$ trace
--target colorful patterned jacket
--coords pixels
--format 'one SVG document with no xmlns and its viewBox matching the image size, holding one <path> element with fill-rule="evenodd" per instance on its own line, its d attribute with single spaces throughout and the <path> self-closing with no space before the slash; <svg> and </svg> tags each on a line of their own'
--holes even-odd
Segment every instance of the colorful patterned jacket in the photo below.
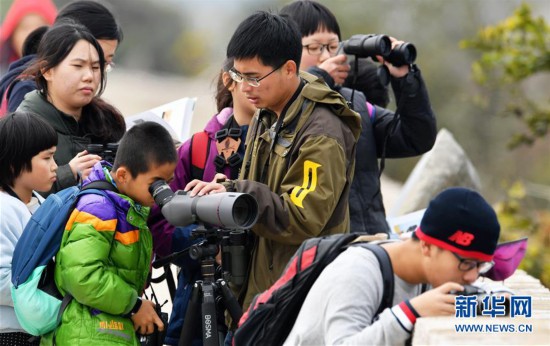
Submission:
<svg viewBox="0 0 550 346">
<path fill-rule="evenodd" d="M 62 294 L 70 293 L 74 298 L 63 314 L 61 324 L 56 330 L 42 340 L 42 344 L 47 344 L 55 332 L 55 340 L 58 345 L 139 345 L 131 319 L 127 316 L 144 289 L 150 268 L 152 252 L 152 237 L 146 223 L 150 208 L 140 206 L 126 196 L 109 191 L 105 191 L 109 198 L 100 195 L 90 194 L 81 197 L 67 223 L 60 250 L 56 257 L 55 281 Z M 108 172 L 110 168 L 108 163 L 102 162 L 95 165 L 84 185 L 96 180 L 112 181 Z"/>
</svg>

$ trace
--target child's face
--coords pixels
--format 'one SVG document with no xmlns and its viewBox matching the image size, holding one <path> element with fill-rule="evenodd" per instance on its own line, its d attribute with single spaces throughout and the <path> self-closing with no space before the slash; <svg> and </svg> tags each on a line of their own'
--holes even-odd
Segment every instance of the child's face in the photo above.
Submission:
<svg viewBox="0 0 550 346">
<path fill-rule="evenodd" d="M 43 151 L 33 157 L 31 161 L 31 171 L 23 171 L 17 180 L 16 184 L 23 187 L 29 191 L 33 190 L 41 192 L 45 192 L 49 191 L 56 180 L 57 163 L 54 160 L 54 154 L 56 150 L 56 146 Z"/>
<path fill-rule="evenodd" d="M 152 165 L 148 171 L 140 174 L 134 178 L 128 173 L 127 178 L 123 184 L 117 183 L 121 192 L 131 198 L 136 202 L 144 206 L 150 207 L 154 205 L 154 200 L 149 191 L 150 184 L 159 179 L 165 180 L 166 182 L 170 182 L 173 178 L 174 172 L 176 167 L 176 163 L 167 163 L 160 165 Z"/>
<path fill-rule="evenodd" d="M 311 35 L 302 37 L 302 42 L 303 48 L 301 60 L 300 69 L 304 71 L 311 67 L 319 65 L 326 60 L 334 56 L 338 47 L 339 40 L 337 34 L 323 30 L 320 30 Z M 322 44 L 323 47 L 320 54 L 310 54 L 309 50 L 304 46 L 310 46 L 312 51 L 315 48 L 319 49 Z"/>
</svg>

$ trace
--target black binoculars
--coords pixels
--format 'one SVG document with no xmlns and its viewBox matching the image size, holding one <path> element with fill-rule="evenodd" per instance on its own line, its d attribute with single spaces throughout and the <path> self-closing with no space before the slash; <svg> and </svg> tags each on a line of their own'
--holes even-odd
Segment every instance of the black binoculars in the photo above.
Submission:
<svg viewBox="0 0 550 346">
<path fill-rule="evenodd" d="M 416 59 L 416 48 L 412 43 L 404 42 L 391 49 L 391 40 L 387 35 L 367 34 L 358 34 L 343 42 L 343 50 L 346 54 L 353 55 L 359 58 L 364 58 L 369 57 L 373 58 L 378 55 L 382 57 L 396 67 L 412 64 Z"/>
<path fill-rule="evenodd" d="M 95 154 L 100 156 L 104 160 L 112 164 L 113 164 L 118 149 L 119 143 L 108 143 L 104 145 L 102 144 L 88 144 L 86 147 L 87 152 L 90 154 Z"/>
</svg>

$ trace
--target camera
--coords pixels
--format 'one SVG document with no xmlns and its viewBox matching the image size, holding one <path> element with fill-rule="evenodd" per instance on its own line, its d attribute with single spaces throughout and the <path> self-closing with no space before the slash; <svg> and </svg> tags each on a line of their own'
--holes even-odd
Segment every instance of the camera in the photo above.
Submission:
<svg viewBox="0 0 550 346">
<path fill-rule="evenodd" d="M 179 190 L 174 193 L 164 180 L 159 179 L 152 183 L 149 190 L 156 203 L 161 209 L 163 215 L 169 223 L 175 226 L 186 226 L 195 223 L 204 223 L 210 225 L 228 229 L 246 229 L 252 227 L 256 222 L 258 215 L 258 205 L 256 199 L 249 194 L 228 192 L 224 193 L 218 193 L 202 196 L 189 197 L 186 191 Z"/>
<path fill-rule="evenodd" d="M 164 326 L 163 331 L 159 331 L 157 324 L 154 326 L 154 330 L 152 334 L 142 335 L 138 334 L 139 340 L 141 346 L 160 346 L 164 345 L 164 340 L 166 333 L 168 325 L 168 313 L 161 311 L 161 306 L 157 304 L 155 306 L 155 310 L 157 314 L 162 321 Z"/>
<path fill-rule="evenodd" d="M 486 288 L 473 285 L 467 285 L 467 284 L 462 286 L 465 288 L 461 291 L 452 290 L 448 293 L 459 296 L 475 296 L 477 303 L 476 309 L 478 315 L 482 315 L 484 307 L 489 308 L 486 304 L 490 302 L 488 297 L 493 296 L 504 297 L 503 303 L 505 310 L 505 315 L 509 317 L 510 311 L 510 295 L 513 295 L 513 292 L 507 288 L 501 287 L 491 289 L 490 287 Z"/>
<path fill-rule="evenodd" d="M 397 67 L 414 63 L 416 59 L 416 47 L 411 43 L 406 42 L 398 45 L 392 49 L 390 38 L 386 35 L 370 34 L 357 34 L 352 36 L 347 40 L 342 43 L 343 49 L 344 52 L 349 55 L 354 55 L 359 58 L 365 58 L 369 57 L 373 58 L 378 55 L 382 56 L 387 61 Z"/>
<path fill-rule="evenodd" d="M 88 153 L 97 155 L 102 157 L 102 159 L 112 164 L 113 164 L 118 149 L 119 143 L 108 143 L 104 145 L 102 144 L 89 144 L 85 147 Z"/>
</svg>

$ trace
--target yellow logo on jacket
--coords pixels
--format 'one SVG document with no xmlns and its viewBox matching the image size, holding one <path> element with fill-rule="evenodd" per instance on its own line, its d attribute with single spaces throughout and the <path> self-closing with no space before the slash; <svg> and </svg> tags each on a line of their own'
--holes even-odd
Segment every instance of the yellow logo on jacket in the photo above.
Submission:
<svg viewBox="0 0 550 346">
<path fill-rule="evenodd" d="M 307 159 L 304 163 L 304 176 L 303 183 L 301 187 L 294 187 L 290 195 L 291 200 L 297 207 L 303 208 L 303 201 L 307 194 L 311 192 L 315 191 L 317 183 L 317 170 L 321 165 Z"/>
<path fill-rule="evenodd" d="M 112 320 L 110 321 L 99 321 L 99 328 L 101 329 L 120 330 L 124 330 L 124 323 L 117 321 Z"/>
</svg>

